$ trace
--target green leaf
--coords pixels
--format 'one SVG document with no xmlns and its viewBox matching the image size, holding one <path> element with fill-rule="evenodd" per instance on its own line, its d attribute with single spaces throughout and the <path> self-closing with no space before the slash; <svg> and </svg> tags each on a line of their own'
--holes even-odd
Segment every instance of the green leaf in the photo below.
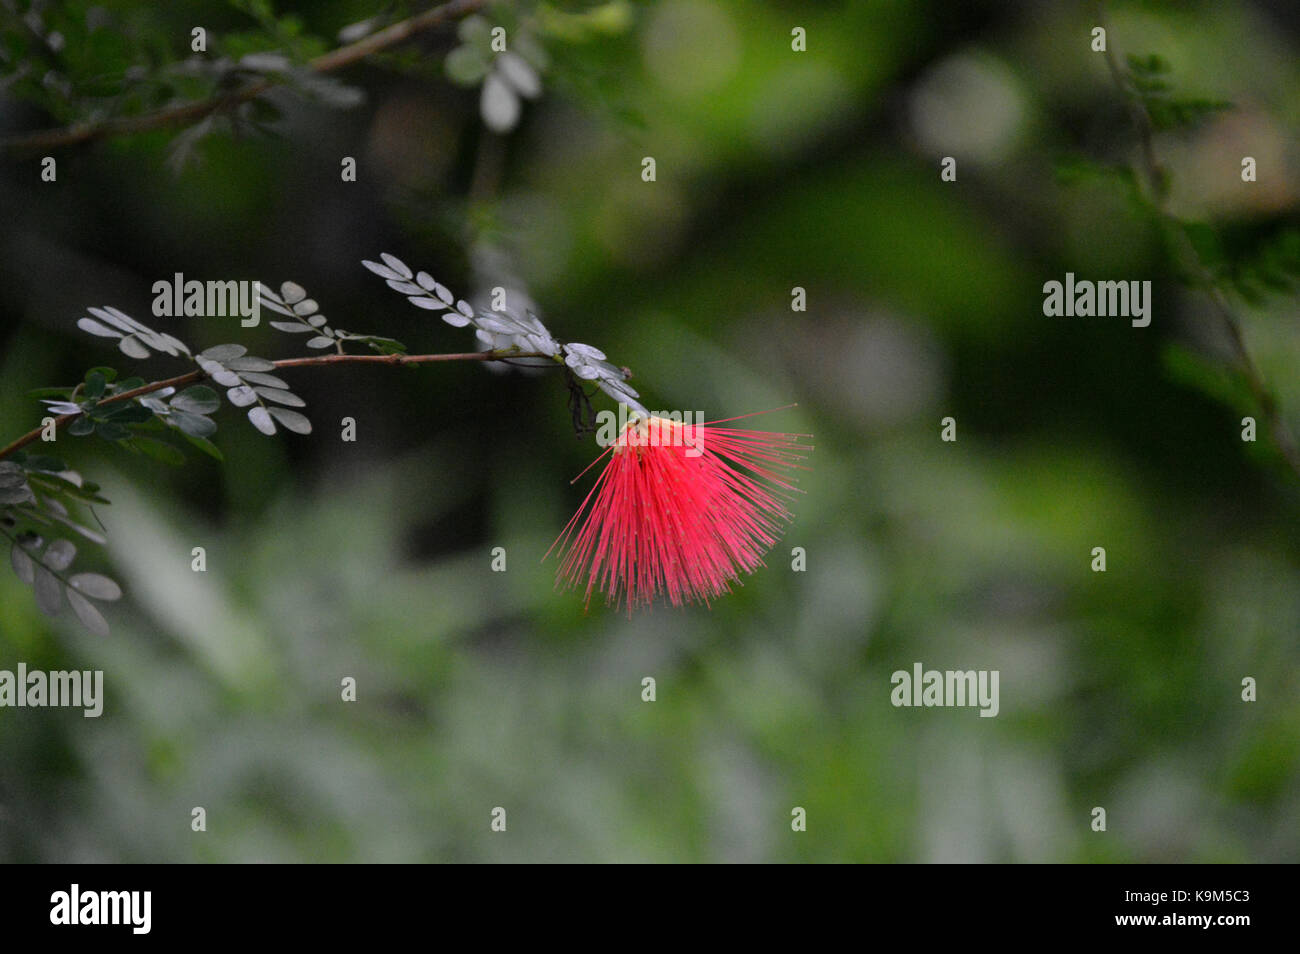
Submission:
<svg viewBox="0 0 1300 954">
<path fill-rule="evenodd" d="M 85 436 L 93 432 L 94 428 L 94 421 L 89 417 L 82 415 L 73 420 L 69 425 L 67 429 L 68 433 L 73 436 Z"/>
<path fill-rule="evenodd" d="M 451 51 L 445 59 L 444 68 L 448 77 L 453 83 L 463 86 L 474 86 L 485 77 L 490 67 L 490 63 L 483 51 L 476 46 L 462 45 Z"/>
<path fill-rule="evenodd" d="M 55 457 L 43 455 L 30 455 L 22 458 L 22 465 L 26 470 L 58 474 L 69 469 L 64 461 Z"/>
<path fill-rule="evenodd" d="M 87 373 L 85 379 L 88 384 L 92 374 L 97 374 L 103 377 L 106 382 L 111 383 L 117 378 L 117 371 L 111 367 L 105 366 L 98 366 L 90 369 Z"/>
<path fill-rule="evenodd" d="M 381 354 L 407 354 L 407 347 L 401 342 L 395 339 L 379 336 L 364 336 L 361 340 L 365 341 L 372 349 Z"/>
<path fill-rule="evenodd" d="M 143 360 L 150 357 L 150 353 L 147 347 L 142 344 L 135 336 L 127 336 L 119 340 L 119 349 L 128 356 L 139 360 Z"/>
<path fill-rule="evenodd" d="M 35 577 L 35 564 L 30 555 L 19 543 L 15 541 L 11 548 L 11 564 L 15 573 L 21 582 L 27 585 L 32 585 Z"/>
<path fill-rule="evenodd" d="M 184 453 L 172 444 L 152 438 L 137 436 L 130 442 L 129 446 L 156 460 L 171 465 L 178 466 L 184 463 L 185 459 Z"/>
<path fill-rule="evenodd" d="M 266 408 L 261 406 L 255 406 L 248 411 L 248 418 L 259 431 L 268 436 L 273 436 L 276 432 L 275 424 Z"/>
<path fill-rule="evenodd" d="M 256 372 L 241 372 L 241 376 L 247 383 L 274 388 L 286 389 L 290 386 L 286 381 L 274 375 Z"/>
<path fill-rule="evenodd" d="M 221 403 L 220 398 L 215 390 L 205 385 L 195 385 L 179 393 L 171 399 L 170 406 L 177 410 L 197 414 L 209 414 L 219 409 Z"/>
<path fill-rule="evenodd" d="M 207 438 L 217 431 L 217 425 L 209 418 L 202 415 L 178 410 L 174 410 L 169 416 L 169 421 L 177 427 L 184 433 L 192 437 Z"/>
<path fill-rule="evenodd" d="M 133 424 L 141 424 L 153 420 L 154 412 L 142 406 L 132 403 L 123 403 L 119 405 L 110 406 L 103 418 L 116 424 L 122 425 Z"/>
<path fill-rule="evenodd" d="M 296 412 L 279 407 L 272 407 L 268 409 L 271 416 L 288 430 L 300 434 L 310 434 L 312 429 L 311 421 L 303 415 Z"/>
<path fill-rule="evenodd" d="M 306 402 L 298 396 L 287 390 L 264 387 L 258 387 L 254 389 L 256 393 L 266 400 L 291 407 L 306 407 Z"/>
<path fill-rule="evenodd" d="M 69 578 L 69 584 L 83 594 L 91 598 L 108 601 L 115 601 L 121 598 L 122 591 L 119 585 L 109 577 L 95 573 L 79 573 Z"/>
<path fill-rule="evenodd" d="M 52 572 L 43 565 L 37 564 L 35 568 L 34 593 L 37 605 L 41 612 L 49 616 L 57 616 L 62 606 L 64 586 Z"/>
<path fill-rule="evenodd" d="M 106 440 L 113 441 L 123 440 L 130 437 L 131 433 L 125 426 L 109 421 L 102 421 L 97 423 L 95 428 L 97 435 Z"/>
<path fill-rule="evenodd" d="M 224 456 L 217 446 L 205 438 L 197 437 L 187 434 L 182 434 L 188 442 L 211 457 L 218 461 L 224 461 Z"/>
<path fill-rule="evenodd" d="M 64 590 L 69 604 L 80 622 L 94 635 L 107 637 L 110 633 L 110 627 L 101 612 L 88 600 L 80 593 L 70 587 L 65 587 Z"/>
<path fill-rule="evenodd" d="M 1214 268 L 1221 264 L 1225 258 L 1222 243 L 1216 230 L 1208 224 L 1197 222 L 1184 222 L 1182 226 L 1184 233 L 1198 256 L 1207 267 Z"/>
<path fill-rule="evenodd" d="M 83 393 L 87 399 L 97 401 L 104 395 L 107 385 L 107 380 L 102 374 L 93 370 L 87 374 Z"/>
<path fill-rule="evenodd" d="M 1182 345 L 1170 344 L 1162 352 L 1162 361 L 1170 377 L 1202 392 L 1230 407 L 1249 408 L 1253 403 L 1253 396 L 1248 383 L 1240 372 L 1196 353 Z"/>
<path fill-rule="evenodd" d="M 257 372 L 273 371 L 276 367 L 274 362 L 261 358 L 250 356 L 245 356 L 225 362 L 226 367 L 232 370 L 242 372 L 248 371 Z"/>
<path fill-rule="evenodd" d="M 199 353 L 198 357 L 224 364 L 228 361 L 241 357 L 247 353 L 247 348 L 243 345 L 231 343 L 214 346 Z"/>
<path fill-rule="evenodd" d="M 0 504 L 13 505 L 34 502 L 36 497 L 25 482 L 24 482 L 19 484 L 0 484 Z"/>
<path fill-rule="evenodd" d="M 62 495 L 84 501 L 100 503 L 109 503 L 105 499 L 97 495 L 98 485 L 83 482 L 80 486 L 76 483 L 61 476 L 52 474 L 33 474 L 31 478 L 31 484 L 45 492 Z"/>
<path fill-rule="evenodd" d="M 77 547 L 70 540 L 58 539 L 50 543 L 43 556 L 43 562 L 50 569 L 57 572 L 65 570 L 75 558 Z"/>
<path fill-rule="evenodd" d="M 1169 62 L 1157 54 L 1150 54 L 1144 57 L 1139 55 L 1129 54 L 1126 58 L 1127 65 L 1131 72 L 1146 75 L 1150 75 L 1169 72 L 1170 68 Z"/>
<path fill-rule="evenodd" d="M 56 513 L 49 513 L 48 516 L 59 523 L 67 527 L 86 539 L 99 545 L 104 545 L 107 541 L 103 535 L 89 528 L 79 524 L 67 517 Z"/>
</svg>

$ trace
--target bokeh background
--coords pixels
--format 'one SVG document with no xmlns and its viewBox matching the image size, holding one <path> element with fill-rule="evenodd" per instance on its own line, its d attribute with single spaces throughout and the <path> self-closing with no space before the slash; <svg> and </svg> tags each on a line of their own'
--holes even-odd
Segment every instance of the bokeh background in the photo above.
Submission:
<svg viewBox="0 0 1300 954">
<path fill-rule="evenodd" d="M 301 282 L 338 326 L 391 335 L 418 351 L 466 351 L 471 337 L 408 305 L 359 264 L 388 250 L 468 296 L 501 284 L 532 299 L 556 336 L 592 343 L 629 368 L 648 405 L 726 417 L 798 402 L 751 425 L 817 435 L 793 525 L 764 568 L 714 607 L 623 614 L 553 590 L 554 565 L 540 559 L 588 487 L 568 483 L 598 451 L 572 431 L 562 378 L 468 366 L 309 369 L 287 374 L 317 427 L 313 436 L 263 438 L 232 408 L 217 414 L 224 465 L 196 453 L 175 471 L 90 439 L 60 438 L 58 452 L 104 488 L 110 545 L 85 557 L 125 584 L 107 639 L 39 614 L 26 586 L 0 573 L 0 668 L 104 669 L 106 711 L 0 709 L 0 859 L 7 861 L 1230 861 L 1295 861 L 1300 853 L 1300 485 L 1267 443 L 1242 443 L 1240 418 L 1253 413 L 1205 295 L 1181 278 L 1152 219 L 1117 172 L 1136 158 L 1131 119 L 1089 37 L 1098 15 L 1088 4 L 671 0 L 661 3 L 497 4 L 485 14 L 544 49 L 543 92 L 507 135 L 486 131 L 477 88 L 449 80 L 442 61 L 460 43 L 453 25 L 334 76 L 352 90 L 272 93 L 274 135 L 146 133 L 57 151 L 58 182 L 41 183 L 38 155 L 0 158 L 0 444 L 40 421 L 29 388 L 77 382 L 92 365 L 136 366 L 74 326 L 88 305 L 112 304 L 150 323 L 151 284 L 172 277 Z M 1297 230 L 1300 192 L 1300 37 L 1293 3 L 1115 3 L 1107 15 L 1116 50 L 1165 58 L 1174 87 L 1235 106 L 1155 140 L 1172 182 L 1169 208 L 1219 243 L 1225 276 Z M 369 3 L 5 3 L 5 32 L 60 31 L 44 85 L 0 62 L 0 128 L 12 133 L 71 121 L 86 106 L 59 100 L 59 76 L 98 76 L 110 91 L 186 60 L 191 28 L 208 28 L 211 57 L 272 48 L 305 57 L 355 21 L 409 9 Z M 1234 295 L 1251 350 L 1293 429 L 1300 406 L 1295 288 Z M 890 674 L 918 662 L 929 668 L 1001 670 L 1001 713 L 891 707 Z M 1154 321 L 1044 318 L 1041 285 L 1069 271 L 1082 278 L 1153 280 Z M 300 354 L 301 339 L 215 317 L 165 325 L 196 348 L 233 340 L 271 358 Z M 189 91 L 178 84 L 101 104 L 129 112 Z M 138 371 L 159 378 L 183 369 L 157 357 Z M 1241 156 L 1257 157 L 1259 182 L 1240 182 Z M 488 830 L 493 807 L 508 809 L 508 832 Z M 506 547 L 508 572 L 490 572 L 491 548 Z M 958 181 L 940 181 L 941 157 L 957 158 Z M 340 701 L 342 677 L 357 678 L 358 702 Z M 357 159 L 357 182 L 339 181 L 343 156 Z M 191 572 L 192 547 L 206 547 L 208 572 Z M 1107 572 L 1091 572 L 1092 547 L 1107 548 Z M 340 441 L 341 418 L 356 418 L 358 441 Z M 190 831 L 192 807 L 207 809 L 207 832 Z M 808 52 L 791 51 L 792 27 L 807 29 Z M 791 832 L 792 807 L 807 809 L 807 832 Z M 944 416 L 957 419 L 957 442 L 939 440 Z M 1245 676 L 1258 679 L 1258 702 L 1240 700 Z M 642 157 L 657 159 L 657 182 L 641 181 Z M 1107 809 L 1107 832 L 1089 829 L 1094 806 Z M 790 310 L 793 287 L 807 289 L 807 312 Z M 657 702 L 641 701 L 643 677 L 657 679 Z M 791 572 L 794 546 L 806 548 L 807 572 Z"/>
</svg>

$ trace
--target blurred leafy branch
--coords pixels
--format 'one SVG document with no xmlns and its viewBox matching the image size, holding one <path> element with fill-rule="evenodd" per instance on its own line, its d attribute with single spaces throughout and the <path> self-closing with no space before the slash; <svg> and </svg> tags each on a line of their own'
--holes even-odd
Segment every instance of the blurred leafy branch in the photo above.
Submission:
<svg viewBox="0 0 1300 954">
<path fill-rule="evenodd" d="M 454 0 L 409 16 L 391 10 L 348 25 L 338 32 L 339 46 L 331 50 L 324 39 L 307 33 L 300 16 L 275 13 L 271 0 L 229 0 L 230 5 L 253 20 L 257 28 L 203 39 L 203 48 L 180 60 L 170 53 L 172 27 L 119 22 L 106 9 L 72 4 L 47 9 L 43 3 L 0 0 L 0 91 L 38 107 L 61 123 L 58 127 L 0 137 L 0 152 L 32 153 L 162 129 L 182 129 L 171 145 L 175 162 L 182 163 L 202 138 L 225 124 L 234 132 L 264 130 L 280 113 L 267 94 L 284 88 L 340 109 L 359 104 L 364 93 L 328 75 L 363 61 L 409 74 L 428 74 L 427 56 L 402 46 L 418 35 L 459 20 L 458 42 L 439 67 L 454 85 L 480 88 L 480 113 L 492 132 L 507 133 L 518 123 L 522 99 L 536 99 L 542 92 L 542 75 L 551 64 L 541 36 L 571 45 L 625 32 L 632 22 L 628 0 L 609 0 L 575 12 L 542 2 L 492 4 L 493 22 L 478 13 L 489 6 L 488 0 Z"/>
<path fill-rule="evenodd" d="M 330 51 L 308 56 L 324 44 L 302 36 L 298 18 L 275 16 L 268 0 L 241 0 L 235 5 L 258 21 L 262 32 L 252 37 L 228 37 L 230 48 L 253 47 L 239 58 L 195 56 L 163 66 L 154 73 L 135 62 L 114 82 L 104 75 L 96 55 L 125 60 L 156 51 L 116 48 L 123 40 L 118 32 L 102 28 L 88 13 L 80 25 L 70 18 L 66 28 L 83 30 L 87 35 L 72 42 L 66 32 L 48 27 L 36 8 L 20 15 L 15 0 L 3 0 L 10 14 L 0 32 L 0 57 L 9 69 L 2 86 L 66 121 L 65 126 L 0 138 L 0 150 L 25 152 L 54 149 L 116 136 L 167 128 L 193 127 L 177 144 L 182 149 L 211 129 L 212 120 L 222 116 L 235 125 L 258 126 L 275 112 L 262 96 L 283 85 L 339 106 L 353 105 L 359 98 L 357 92 L 327 81 L 324 76 L 396 46 L 423 32 L 468 16 L 486 6 L 486 0 L 454 0 L 378 29 L 375 21 L 364 21 L 343 35 L 366 34 Z"/>
<path fill-rule="evenodd" d="M 1132 196 L 1154 216 L 1173 256 L 1173 262 L 1191 286 L 1200 289 L 1208 298 L 1227 336 L 1236 370 L 1244 381 L 1246 391 L 1262 416 L 1278 454 L 1294 475 L 1300 479 L 1300 450 L 1286 424 L 1277 399 L 1247 348 L 1243 320 L 1225 289 L 1231 288 L 1249 302 L 1259 304 L 1267 292 L 1294 293 L 1300 286 L 1300 231 L 1284 229 L 1272 243 L 1267 243 L 1250 266 L 1227 262 L 1217 231 L 1207 223 L 1184 221 L 1168 210 L 1170 177 L 1155 150 L 1156 132 L 1193 128 L 1212 116 L 1233 107 L 1226 101 L 1176 95 L 1169 78 L 1170 66 L 1160 55 L 1128 56 L 1122 63 L 1114 48 L 1106 2 L 1098 2 L 1099 19 L 1108 37 L 1104 51 L 1108 72 L 1125 101 L 1137 135 L 1139 158 L 1134 174 L 1122 176 Z M 1193 359 L 1187 354 L 1179 360 L 1184 365 Z M 1200 377 L 1217 377 L 1212 373 Z"/>
<path fill-rule="evenodd" d="M 572 43 L 626 30 L 630 21 L 626 0 L 615 0 L 581 11 L 564 11 L 541 2 L 522 12 L 513 4 L 495 4 L 494 15 L 505 27 L 477 15 L 488 0 L 454 0 L 410 16 L 390 11 L 344 27 L 335 50 L 305 32 L 300 17 L 276 14 L 270 0 L 229 0 L 256 23 L 255 30 L 212 38 L 215 56 L 208 56 L 206 30 L 190 57 L 176 61 L 162 32 L 116 23 L 108 11 L 0 0 L 0 63 L 6 70 L 0 89 L 41 108 L 64 125 L 0 139 L 0 152 L 48 150 L 159 129 L 181 129 L 170 144 L 172 162 L 183 162 L 200 140 L 225 120 L 233 130 L 260 128 L 279 114 L 265 94 L 286 87 L 336 106 L 352 106 L 362 95 L 325 75 L 365 60 L 402 69 L 423 68 L 423 59 L 395 49 L 422 32 L 459 19 L 458 43 L 441 67 L 453 84 L 481 88 L 480 111 L 485 125 L 498 134 L 515 128 L 523 99 L 538 98 L 549 59 L 537 37 L 544 33 Z M 65 575 L 77 552 L 72 542 L 54 535 L 62 526 L 99 545 L 107 539 L 77 513 L 108 502 L 94 485 L 58 458 L 26 450 L 38 441 L 53 441 L 60 430 L 76 438 L 92 436 L 174 466 L 185 459 L 174 435 L 221 461 L 212 414 L 222 406 L 218 386 L 263 434 L 312 432 L 302 401 L 275 372 L 287 368 L 354 363 L 409 365 L 454 361 L 534 363 L 564 368 L 576 430 L 592 416 L 585 381 L 641 414 L 647 413 L 625 380 L 631 375 L 588 344 L 559 342 L 528 309 L 476 310 L 433 279 L 386 253 L 366 266 L 420 309 L 435 311 L 452 327 L 473 326 L 483 351 L 413 355 L 395 338 L 332 327 L 302 286 L 286 281 L 277 293 L 258 286 L 259 304 L 284 317 L 269 324 L 281 332 L 304 335 L 307 349 L 332 353 L 274 360 L 253 356 L 239 343 L 217 345 L 196 354 L 174 336 L 154 330 L 114 307 L 91 308 L 77 325 L 94 336 L 116 339 L 119 351 L 137 360 L 161 353 L 193 363 L 187 372 L 150 382 L 102 366 L 91 368 L 78 385 L 38 390 L 50 414 L 41 425 L 0 448 L 0 530 L 11 542 L 11 564 L 21 580 L 34 588 L 38 607 L 53 616 L 66 600 L 90 631 L 108 633 L 107 621 L 88 599 L 117 600 L 121 587 L 101 574 Z M 349 353 L 348 346 L 365 346 L 371 353 Z"/>
<path fill-rule="evenodd" d="M 38 607 L 54 616 L 65 598 L 83 624 L 93 632 L 107 634 L 108 624 L 89 599 L 118 599 L 122 592 L 115 582 L 98 574 L 64 575 L 78 552 L 75 543 L 53 535 L 61 526 L 96 544 L 106 543 L 104 535 L 73 516 L 78 510 L 110 502 L 60 458 L 28 453 L 31 444 L 56 440 L 60 429 L 77 438 L 93 436 L 167 464 L 181 465 L 185 454 L 166 437 L 176 435 L 220 461 L 223 456 L 210 439 L 218 429 L 211 415 L 221 407 L 220 386 L 230 404 L 244 410 L 255 429 L 271 437 L 281 427 L 298 434 L 311 434 L 311 421 L 296 409 L 306 405 L 275 372 L 283 369 L 361 363 L 413 365 L 462 361 L 530 362 L 563 367 L 571 383 L 591 381 L 609 396 L 643 414 L 637 392 L 625 383 L 631 372 L 608 363 L 603 352 L 587 344 L 559 342 L 533 312 L 477 310 L 424 271 L 414 273 L 402 260 L 386 253 L 363 264 L 416 307 L 439 314 L 445 323 L 460 329 L 472 325 L 484 351 L 411 355 L 403 343 L 385 336 L 347 331 L 332 325 L 300 284 L 285 281 L 276 292 L 258 287 L 261 306 L 286 318 L 269 324 L 285 334 L 305 336 L 306 349 L 332 353 L 272 360 L 251 355 L 241 343 L 220 344 L 195 354 L 177 337 L 152 329 L 112 306 L 92 307 L 77 325 L 92 336 L 116 339 L 118 350 L 128 357 L 142 360 L 156 353 L 191 362 L 194 367 L 178 375 L 149 382 L 140 377 L 120 378 L 114 367 L 92 367 L 77 385 L 39 389 L 35 394 L 50 412 L 40 425 L 0 449 L 0 533 L 10 540 L 12 565 L 20 580 L 34 588 Z M 363 345 L 373 353 L 349 353 L 348 345 Z"/>
</svg>

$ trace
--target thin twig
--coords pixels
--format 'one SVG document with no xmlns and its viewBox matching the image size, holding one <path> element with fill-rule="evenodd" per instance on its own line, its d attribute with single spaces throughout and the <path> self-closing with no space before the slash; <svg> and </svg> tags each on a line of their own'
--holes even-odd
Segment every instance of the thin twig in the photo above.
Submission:
<svg viewBox="0 0 1300 954">
<path fill-rule="evenodd" d="M 1235 359 L 1265 420 L 1274 443 L 1284 461 L 1296 476 L 1300 479 L 1300 450 L 1282 418 L 1278 404 L 1246 346 L 1242 320 L 1225 293 L 1217 286 L 1215 277 L 1191 243 L 1180 223 L 1167 209 L 1168 188 L 1165 171 L 1158 161 L 1154 146 L 1154 124 L 1140 94 L 1120 64 L 1111 41 L 1112 36 L 1105 0 L 1098 0 L 1098 18 L 1106 33 L 1105 58 L 1110 75 L 1126 101 L 1137 130 L 1141 155 L 1140 169 L 1151 195 L 1151 205 L 1173 239 L 1176 259 L 1203 286 L 1223 325 Z"/>
<path fill-rule="evenodd" d="M 550 357 L 541 353 L 527 352 L 483 352 L 410 355 L 404 354 L 374 355 L 334 354 L 277 360 L 273 362 L 277 369 L 287 368 L 359 363 L 394 365 L 413 365 L 459 361 L 509 361 L 516 358 Z M 149 383 L 137 388 L 115 394 L 98 402 L 99 406 L 128 401 L 169 387 L 177 388 L 200 382 L 209 376 L 200 368 L 187 373 Z M 1 460 L 41 438 L 46 426 L 36 428 L 0 449 Z M 81 415 L 77 412 L 58 416 L 53 419 L 56 431 Z"/>
<path fill-rule="evenodd" d="M 256 79 L 238 89 L 203 100 L 169 107 L 142 115 L 122 117 L 17 135 L 0 139 L 0 150 L 13 152 L 47 150 L 118 136 L 166 128 L 192 125 L 211 115 L 229 110 L 272 90 L 278 83 L 268 79 Z M 308 64 L 309 69 L 321 75 L 353 64 L 371 55 L 396 45 L 420 33 L 475 12 L 485 5 L 486 0 L 454 0 L 394 24 L 367 37 L 314 58 Z"/>
</svg>

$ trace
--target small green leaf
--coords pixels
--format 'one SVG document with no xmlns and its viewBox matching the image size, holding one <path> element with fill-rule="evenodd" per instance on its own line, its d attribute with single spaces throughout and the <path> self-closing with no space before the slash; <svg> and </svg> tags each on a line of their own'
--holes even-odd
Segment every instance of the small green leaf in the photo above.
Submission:
<svg viewBox="0 0 1300 954">
<path fill-rule="evenodd" d="M 50 474 L 32 474 L 30 481 L 32 486 L 48 493 L 60 494 L 89 502 L 108 502 L 95 493 L 98 489 L 98 485 L 82 483 L 80 486 L 75 480 L 70 480 L 60 475 Z"/>
<path fill-rule="evenodd" d="M 401 342 L 395 339 L 379 336 L 364 336 L 363 340 L 374 350 L 381 354 L 407 354 L 407 347 Z"/>
<path fill-rule="evenodd" d="M 0 504 L 11 505 L 35 502 L 34 494 L 25 482 L 17 485 L 0 485 Z"/>
<path fill-rule="evenodd" d="M 85 436 L 91 433 L 94 429 L 94 421 L 88 417 L 83 415 L 78 417 L 71 422 L 68 427 L 68 433 L 73 436 Z"/>
<path fill-rule="evenodd" d="M 104 415 L 104 419 L 120 425 L 133 424 L 140 424 L 153 420 L 154 412 L 142 406 L 132 403 L 124 403 L 110 406 Z"/>
<path fill-rule="evenodd" d="M 206 439 L 201 437 L 197 437 L 187 434 L 183 434 L 187 441 L 194 446 L 218 461 L 224 461 L 224 456 L 216 445 Z"/>
<path fill-rule="evenodd" d="M 66 516 L 55 513 L 48 513 L 49 517 L 67 527 L 86 539 L 99 545 L 107 544 L 107 539 L 100 533 L 77 523 Z"/>
<path fill-rule="evenodd" d="M 461 86 L 473 86 L 483 79 L 490 67 L 487 57 L 477 46 L 463 45 L 451 51 L 444 60 L 444 67 L 448 77 L 454 83 Z"/>
<path fill-rule="evenodd" d="M 170 406 L 175 409 L 195 414 L 209 414 L 219 409 L 221 404 L 219 396 L 215 390 L 205 385 L 195 385 L 181 392 L 171 399 Z"/>
<path fill-rule="evenodd" d="M 90 334 L 103 337 L 121 338 L 122 332 L 112 328 L 93 319 L 89 318 L 81 318 L 77 323 L 78 327 Z"/>
<path fill-rule="evenodd" d="M 247 383 L 275 388 L 286 389 L 290 386 L 282 379 L 274 375 L 256 372 L 241 372 L 241 375 Z"/>
<path fill-rule="evenodd" d="M 124 426 L 110 421 L 100 421 L 95 428 L 97 435 L 106 440 L 113 441 L 123 440 L 131 436 L 131 432 Z"/>
<path fill-rule="evenodd" d="M 13 569 L 20 581 L 27 585 L 33 585 L 35 574 L 35 565 L 30 555 L 19 543 L 15 542 L 12 546 L 10 555 Z"/>
<path fill-rule="evenodd" d="M 77 552 L 77 546 L 70 541 L 61 539 L 52 541 L 45 552 L 43 558 L 44 564 L 53 571 L 60 572 L 70 566 Z"/>
<path fill-rule="evenodd" d="M 52 572 L 43 565 L 37 564 L 35 568 L 34 593 L 37 605 L 41 612 L 49 616 L 57 616 L 62 606 L 64 586 Z"/>
<path fill-rule="evenodd" d="M 114 580 L 101 574 L 93 573 L 80 573 L 70 577 L 69 584 L 83 594 L 91 598 L 108 601 L 116 601 L 123 595 L 120 587 Z"/>
<path fill-rule="evenodd" d="M 227 398 L 235 407 L 247 407 L 257 401 L 257 396 L 253 389 L 246 385 L 241 385 L 227 390 Z"/>
<path fill-rule="evenodd" d="M 150 355 L 148 348 L 141 343 L 138 339 L 132 336 L 128 336 L 122 338 L 119 342 L 119 349 L 128 356 L 140 360 L 147 359 Z"/>
<path fill-rule="evenodd" d="M 298 396 L 287 390 L 263 387 L 258 387 L 254 389 L 256 393 L 266 400 L 291 407 L 306 407 L 306 402 Z"/>
<path fill-rule="evenodd" d="M 312 429 L 311 421 L 303 415 L 296 412 L 279 407 L 270 407 L 269 412 L 279 423 L 292 432 L 300 434 L 310 434 Z"/>
<path fill-rule="evenodd" d="M 259 405 L 254 407 L 249 410 L 248 415 L 249 419 L 258 430 L 264 434 L 271 436 L 276 433 L 276 429 L 275 424 L 266 408 Z"/>
<path fill-rule="evenodd" d="M 44 455 L 33 455 L 22 458 L 22 465 L 27 470 L 58 474 L 69 469 L 65 462 L 58 458 Z"/>
<path fill-rule="evenodd" d="M 247 356 L 226 361 L 226 366 L 231 370 L 242 372 L 250 371 L 255 372 L 262 372 L 273 371 L 276 367 L 274 362 L 261 358 L 250 356 Z"/>
<path fill-rule="evenodd" d="M 192 437 L 207 438 L 217 431 L 217 425 L 211 419 L 202 415 L 184 411 L 174 410 L 169 416 L 169 421 L 177 427 L 184 433 Z"/>
<path fill-rule="evenodd" d="M 105 637 L 110 634 L 110 627 L 101 612 L 88 600 L 78 592 L 70 587 L 64 587 L 68 602 L 80 622 L 94 635 Z"/>
<path fill-rule="evenodd" d="M 183 464 L 185 460 L 183 452 L 171 444 L 152 438 L 136 436 L 128 445 L 150 457 L 164 463 L 176 466 Z"/>
<path fill-rule="evenodd" d="M 206 349 L 199 353 L 198 357 L 224 364 L 229 361 L 244 356 L 247 352 L 247 347 L 237 344 L 223 344 Z"/>
<path fill-rule="evenodd" d="M 107 380 L 102 374 L 93 370 L 86 375 L 85 386 L 83 393 L 87 399 L 96 401 L 102 397 L 107 387 Z"/>
</svg>

